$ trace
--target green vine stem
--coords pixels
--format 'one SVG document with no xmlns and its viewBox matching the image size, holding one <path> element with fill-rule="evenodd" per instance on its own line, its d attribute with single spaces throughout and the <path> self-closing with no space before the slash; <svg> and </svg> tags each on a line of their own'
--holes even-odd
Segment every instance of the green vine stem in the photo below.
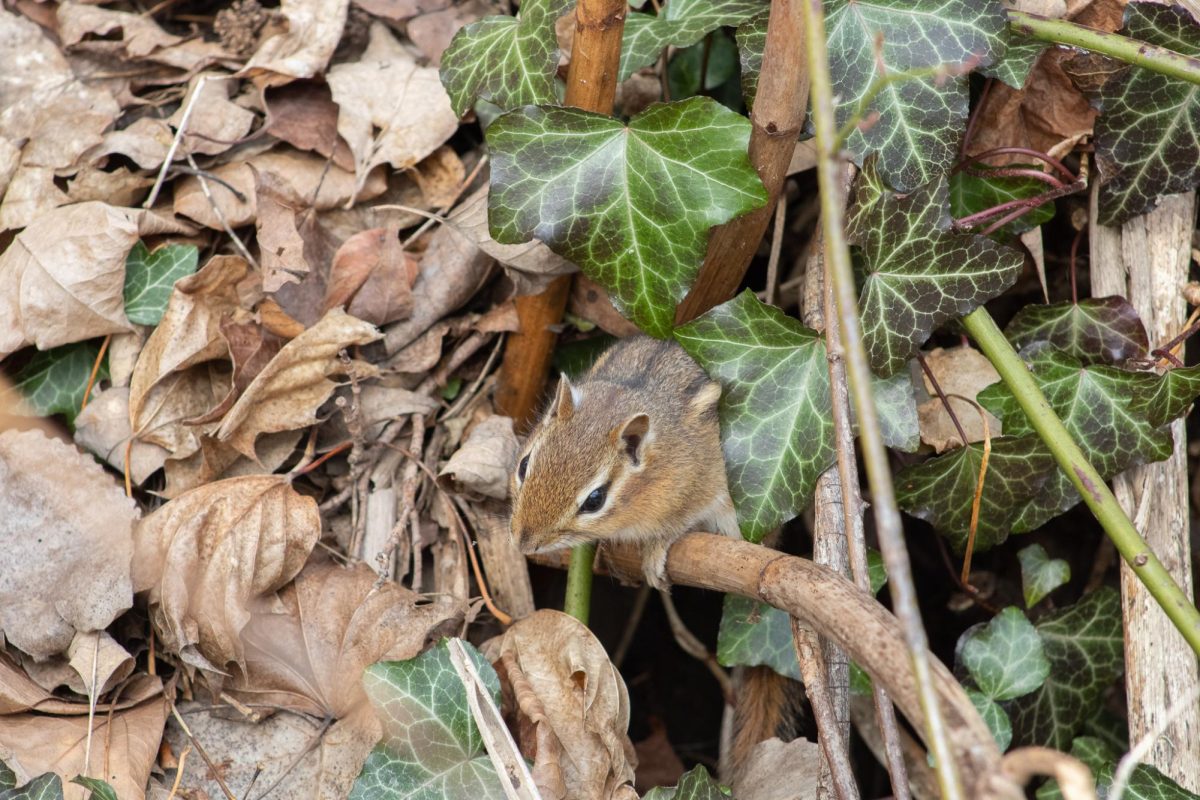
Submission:
<svg viewBox="0 0 1200 800">
<path fill-rule="evenodd" d="M 981 306 L 963 318 L 964 326 L 994 366 L 1021 406 L 1033 427 L 1052 452 L 1060 467 L 1073 483 L 1122 556 L 1159 604 L 1195 652 L 1200 656 L 1200 614 L 1136 530 L 1101 476 L 1089 462 L 1052 409 L 1021 359 L 986 310 Z"/>
<path fill-rule="evenodd" d="M 586 626 L 589 619 L 590 601 L 593 578 L 593 565 L 597 547 L 596 543 L 589 543 L 575 547 L 572 551 L 569 565 L 563 611 L 578 620 Z"/>
<path fill-rule="evenodd" d="M 831 79 L 829 69 L 822 0 L 804 0 L 805 42 L 807 46 L 820 195 L 820 213 L 826 260 L 837 305 L 850 388 L 860 426 L 860 435 L 878 536 L 888 574 L 894 612 L 902 629 L 915 680 L 919 702 L 925 720 L 926 738 L 935 761 L 942 797 L 948 800 L 960 800 L 965 797 L 943 714 L 934 686 L 928 645 L 919 610 L 887 456 L 872 394 L 871 379 L 859 321 L 854 275 L 844 229 L 845 205 Z"/>
<path fill-rule="evenodd" d="M 1124 62 L 1195 84 L 1200 84 L 1200 59 L 1193 58 L 1165 48 L 1153 45 L 1118 34 L 1098 30 L 1064 20 L 1057 20 L 1022 11 L 1008 10 L 1009 26 L 1018 34 L 1044 42 L 1073 46 L 1111 57 Z"/>
</svg>

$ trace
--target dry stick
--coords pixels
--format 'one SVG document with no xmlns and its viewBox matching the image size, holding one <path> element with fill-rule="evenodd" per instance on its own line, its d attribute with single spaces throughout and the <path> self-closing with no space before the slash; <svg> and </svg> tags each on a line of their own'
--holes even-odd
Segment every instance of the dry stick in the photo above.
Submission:
<svg viewBox="0 0 1200 800">
<path fill-rule="evenodd" d="M 557 333 L 550 327 L 561 322 L 570 291 L 571 275 L 556 278 L 541 294 L 516 298 L 515 302 L 521 325 L 519 331 L 512 334 L 507 343 L 495 395 L 497 406 L 501 413 L 514 418 L 518 430 L 528 425 L 536 409 L 549 369 Z M 623 29 L 628 6 L 626 0 L 579 0 L 576 6 L 576 21 L 571 60 L 568 71 L 565 105 L 600 114 L 611 114 L 616 90 Z"/>
<path fill-rule="evenodd" d="M 859 422 L 862 450 L 872 494 L 877 532 L 888 573 L 893 606 L 903 628 L 924 720 L 926 738 L 936 762 L 940 787 L 946 800 L 960 800 L 965 797 L 961 779 L 934 686 L 933 672 L 936 665 L 930 654 L 917 600 L 886 452 L 871 392 L 871 381 L 856 302 L 854 276 L 844 232 L 845 213 L 836 136 L 833 96 L 828 64 L 823 9 L 820 0 L 803 0 L 806 22 L 806 39 L 812 84 L 812 97 L 821 203 L 822 229 L 825 237 L 826 265 L 835 290 L 849 380 Z"/>
<path fill-rule="evenodd" d="M 682 323 L 691 320 L 732 296 L 739 285 L 764 233 L 781 190 L 802 124 L 808 98 L 808 74 L 799 43 L 804 40 L 804 25 L 799 6 L 804 0 L 773 0 L 770 9 L 759 85 L 750 117 L 752 128 L 749 146 L 749 157 L 770 197 L 764 207 L 716 228 L 709 239 L 705 260 L 690 292 L 676 310 L 676 323 Z"/>
<path fill-rule="evenodd" d="M 222 776 L 222 772 L 209 756 L 181 715 L 173 701 L 170 701 L 171 713 L 188 739 L 190 743 L 205 762 L 222 791 L 228 800 L 237 800 L 225 782 Z"/>
<path fill-rule="evenodd" d="M 104 337 L 97 356 L 95 360 L 86 385 L 80 408 L 80 412 L 86 409 L 93 388 L 105 355 L 111 341 L 112 333 Z"/>
<path fill-rule="evenodd" d="M 839 800 L 858 800 L 860 796 L 849 759 L 848 742 L 843 734 L 843 727 L 831 700 L 826 663 L 817 634 L 794 617 L 791 621 L 793 644 L 806 686 L 821 686 L 821 691 L 809 691 L 808 696 L 818 727 L 820 744 L 829 769 L 829 776 Z"/>
</svg>

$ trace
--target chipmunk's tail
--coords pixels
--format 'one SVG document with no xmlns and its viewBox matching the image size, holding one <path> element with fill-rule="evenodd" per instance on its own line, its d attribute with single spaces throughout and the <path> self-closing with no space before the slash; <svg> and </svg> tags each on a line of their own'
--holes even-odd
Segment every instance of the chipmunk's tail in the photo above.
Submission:
<svg viewBox="0 0 1200 800">
<path fill-rule="evenodd" d="M 734 671 L 735 702 L 733 714 L 732 734 L 727 748 L 723 748 L 721 772 L 724 781 L 733 785 L 747 764 L 751 753 L 759 742 L 774 737 L 787 741 L 795 737 L 795 724 L 801 697 L 800 685 L 765 666 L 739 667 Z"/>
</svg>

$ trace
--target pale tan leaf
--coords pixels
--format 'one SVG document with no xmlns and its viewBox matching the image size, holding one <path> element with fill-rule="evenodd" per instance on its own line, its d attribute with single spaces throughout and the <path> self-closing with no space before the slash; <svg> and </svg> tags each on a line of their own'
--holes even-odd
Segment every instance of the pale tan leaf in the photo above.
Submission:
<svg viewBox="0 0 1200 800">
<path fill-rule="evenodd" d="M 801 737 L 789 742 L 773 738 L 759 743 L 751 752 L 734 788 L 736 797 L 740 800 L 816 800 L 821 767 L 821 750 L 818 744 Z"/>
<path fill-rule="evenodd" d="M 93 459 L 59 440 L 47 438 L 41 431 L 0 432 L 0 542 L 0 629 L 8 641 L 34 657 L 46 657 L 64 651 L 78 631 L 101 631 L 133 603 L 130 580 L 131 530 L 138 511 L 135 505 Z"/>
<path fill-rule="evenodd" d="M 354 0 L 354 5 L 375 16 L 386 18 L 394 22 L 402 22 L 416 15 L 442 9 L 449 5 L 449 0 Z"/>
<path fill-rule="evenodd" d="M 129 411 L 129 401 L 130 391 L 128 387 L 111 387 L 94 396 L 87 406 L 76 418 L 75 440 L 80 445 L 102 459 L 119 472 L 124 472 L 126 445 L 131 435 Z M 140 486 L 152 474 L 163 467 L 169 451 L 157 445 L 141 441 L 135 441 L 130 452 L 130 474 L 133 482 Z"/>
<path fill-rule="evenodd" d="M 459 0 L 448 7 L 423 13 L 410 20 L 404 28 L 406 35 L 420 51 L 421 55 L 432 65 L 439 66 L 442 55 L 459 29 L 485 16 L 494 13 L 493 8 L 484 0 Z"/>
<path fill-rule="evenodd" d="M 369 46 L 359 61 L 337 65 L 329 70 L 327 80 L 339 109 L 338 129 L 354 154 L 360 183 L 366 179 L 374 167 L 386 163 L 397 169 L 405 169 L 419 162 L 443 144 L 458 129 L 458 120 L 452 109 L 436 68 L 417 66 L 414 58 L 380 22 L 371 26 Z M 381 84 L 391 88 L 385 92 L 377 90 Z"/>
<path fill-rule="evenodd" d="M 454 453 L 438 474 L 438 483 L 444 489 L 462 494 L 482 495 L 499 500 L 507 499 L 509 477 L 521 448 L 513 428 L 513 421 L 510 417 L 493 415 L 476 425 L 460 448 Z"/>
<path fill-rule="evenodd" d="M 31 224 L 40 217 L 69 202 L 69 196 L 61 190 L 55 181 L 55 168 L 20 164 L 10 177 L 7 190 L 0 205 L 0 231 L 21 228 Z"/>
<path fill-rule="evenodd" d="M 186 146 L 193 154 L 214 155 L 223 153 L 248 134 L 255 121 L 255 113 L 229 100 L 230 91 L 235 85 L 233 81 L 220 79 L 216 74 L 196 75 L 190 83 L 188 93 L 175 113 L 168 121 L 174 128 L 178 129 L 186 109 L 191 105 L 191 111 L 186 132 Z M 199 96 L 194 96 L 203 79 L 203 87 Z"/>
<path fill-rule="evenodd" d="M 240 633 L 249 620 L 252 602 L 278 590 L 299 572 L 320 535 L 320 520 L 315 501 L 294 491 L 287 476 L 266 475 L 227 479 L 198 487 L 170 501 L 136 525 L 133 579 L 135 592 L 147 591 L 152 620 L 164 647 L 194 666 L 221 671 L 231 663 L 245 665 Z"/>
<path fill-rule="evenodd" d="M 83 688 L 79 693 L 89 697 L 107 693 L 132 674 L 135 664 L 132 656 L 105 631 L 77 633 L 67 651 L 70 666 L 78 674 Z"/>
<path fill-rule="evenodd" d="M 287 20 L 285 30 L 263 42 L 240 74 L 252 77 L 260 86 L 274 86 L 288 83 L 295 79 L 313 78 L 325 69 L 337 46 L 347 19 L 349 0 L 282 0 L 279 10 Z"/>
<path fill-rule="evenodd" d="M 980 390 L 999 380 L 999 376 L 989 360 L 972 347 L 937 348 L 926 355 L 926 362 L 946 395 L 954 394 L 973 399 Z M 918 406 L 918 412 L 921 440 L 940 453 L 963 444 L 958 431 L 927 377 L 924 377 L 925 387 L 931 398 Z M 983 424 L 974 405 L 959 398 L 950 398 L 950 404 L 970 443 L 983 441 Z M 1002 423 L 989 412 L 985 412 L 991 437 L 996 437 L 1002 434 Z"/>
<path fill-rule="evenodd" d="M 171 127 L 163 120 L 153 117 L 142 117 L 123 129 L 110 131 L 104 135 L 102 143 L 87 155 L 94 160 L 110 154 L 120 154 L 130 159 L 144 169 L 157 169 L 165 159 L 174 137 Z"/>
<path fill-rule="evenodd" d="M 255 458 L 254 443 L 257 435 L 303 428 L 316 421 L 316 411 L 338 385 L 327 376 L 345 373 L 337 354 L 345 348 L 375 341 L 380 335 L 375 327 L 337 309 L 329 312 L 315 325 L 285 345 L 256 377 L 225 417 L 216 433 L 216 438 L 228 443 L 248 458 Z"/>
<path fill-rule="evenodd" d="M 298 217 L 304 211 L 297 204 L 289 184 L 280 176 L 273 172 L 256 172 L 256 201 L 257 205 L 256 236 L 261 255 L 262 283 L 264 292 L 273 293 L 286 283 L 296 283 L 311 269 L 305 258 L 305 242 L 298 229 Z"/>
<path fill-rule="evenodd" d="M 466 176 L 466 170 L 462 161 L 452 147 L 443 145 L 419 163 L 412 169 L 412 173 L 424 197 L 425 205 L 430 208 L 439 208 L 448 206 L 456 200 Z"/>
<path fill-rule="evenodd" d="M 217 479 L 271 474 L 278 470 L 293 454 L 303 432 L 298 430 L 265 435 L 256 442 L 257 460 L 246 458 L 229 445 L 219 441 L 209 435 L 200 436 L 200 450 L 184 459 L 168 459 L 164 466 L 166 486 L 160 493 L 166 498 L 170 499 Z"/>
<path fill-rule="evenodd" d="M 265 102 L 268 112 L 267 132 L 299 149 L 312 151 L 326 158 L 331 158 L 338 167 L 350 173 L 354 168 L 354 158 L 347 145 L 337 132 L 338 106 L 333 102 L 329 87 L 324 83 L 302 82 L 268 90 L 265 94 Z"/>
<path fill-rule="evenodd" d="M 68 183 L 67 199 L 73 203 L 81 203 L 91 201 L 102 201 L 112 205 L 125 206 L 135 205 L 143 200 L 154 182 L 152 177 L 135 172 L 123 167 L 108 171 L 92 166 L 84 165 Z"/>
<path fill-rule="evenodd" d="M 136 415 L 131 421 L 135 440 L 156 445 L 169 451 L 169 457 L 177 459 L 189 456 L 200 447 L 200 436 L 211 432 L 215 424 L 205 425 L 197 424 L 196 420 L 205 418 L 212 409 L 219 406 L 232 392 L 232 376 L 227 364 L 211 361 L 172 373 L 152 386 L 143 398 Z"/>
<path fill-rule="evenodd" d="M 111 42 L 120 42 L 122 54 L 126 59 L 141 60 L 157 50 L 180 43 L 181 38 L 163 30 L 152 17 L 102 8 L 95 5 L 70 2 L 64 2 L 59 5 L 57 15 L 58 33 L 64 47 L 69 48 L 77 44 L 87 37 L 103 38 Z M 119 33 L 119 38 L 110 34 Z"/>
<path fill-rule="evenodd" d="M 20 162 L 20 149 L 5 137 L 0 135 L 0 196 L 5 192 Z"/>
</svg>

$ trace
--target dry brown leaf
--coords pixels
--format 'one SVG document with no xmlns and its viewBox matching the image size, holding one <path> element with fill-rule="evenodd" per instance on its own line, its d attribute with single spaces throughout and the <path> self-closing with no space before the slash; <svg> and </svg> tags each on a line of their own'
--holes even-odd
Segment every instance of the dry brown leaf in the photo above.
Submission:
<svg viewBox="0 0 1200 800">
<path fill-rule="evenodd" d="M 168 499 L 172 499 L 188 491 L 220 478 L 227 478 L 266 475 L 274 473 L 292 457 L 304 431 L 286 431 L 261 437 L 256 444 L 257 461 L 243 457 L 230 446 L 206 434 L 199 437 L 200 450 L 184 459 L 168 459 L 164 465 L 166 485 L 159 494 Z"/>
<path fill-rule="evenodd" d="M 326 159 L 310 153 L 278 148 L 254 156 L 245 161 L 223 165 L 211 170 L 211 174 L 239 192 L 244 199 L 240 200 L 225 186 L 215 181 L 209 181 L 209 191 L 231 227 L 240 227 L 253 223 L 257 216 L 255 171 L 273 173 L 281 177 L 290 185 L 293 199 L 305 207 L 313 206 L 319 210 L 341 206 L 352 200 L 356 202 L 369 200 L 382 194 L 388 186 L 383 170 L 374 170 L 356 194 L 356 179 L 354 175 L 328 163 Z M 225 229 L 205 194 L 196 176 L 187 176 L 176 183 L 174 202 L 175 213 L 191 218 L 203 226 L 216 230 Z"/>
<path fill-rule="evenodd" d="M 154 181 L 152 177 L 139 174 L 123 167 L 108 171 L 84 165 L 68 183 L 67 199 L 72 203 L 81 203 L 91 201 L 103 201 L 111 205 L 124 206 L 134 206 L 141 202 L 146 196 Z"/>
<path fill-rule="evenodd" d="M 64 2 L 58 7 L 57 20 L 58 32 L 65 48 L 110 56 L 123 62 L 147 60 L 184 70 L 193 70 L 213 61 L 231 61 L 231 56 L 215 43 L 205 41 L 199 37 L 184 38 L 165 32 L 150 16 L 105 9 L 89 3 Z"/>
<path fill-rule="evenodd" d="M 192 420 L 192 424 L 201 424 L 215 421 L 221 418 L 253 380 L 279 351 L 284 343 L 282 339 L 258 323 L 227 318 L 221 322 L 220 328 L 233 364 L 233 382 L 227 397 L 206 414 Z"/>
<path fill-rule="evenodd" d="M 0 135 L 0 197 L 5 192 L 19 165 L 21 150 L 5 137 Z"/>
<path fill-rule="evenodd" d="M 775 738 L 761 742 L 751 751 L 746 766 L 741 772 L 737 784 L 733 787 L 738 800 L 815 800 L 818 796 L 817 787 L 821 769 L 821 750 L 818 744 L 800 737 L 787 743 Z"/>
<path fill-rule="evenodd" d="M 417 66 L 412 54 L 401 45 L 382 23 L 374 23 L 371 28 L 369 45 L 359 61 L 340 64 L 330 69 L 327 78 L 334 100 L 339 106 L 338 130 L 354 154 L 359 183 L 364 182 L 375 167 L 387 163 L 397 169 L 407 169 L 435 151 L 458 129 L 458 122 L 436 68 Z M 379 92 L 379 85 L 391 86 L 391 91 Z"/>
<path fill-rule="evenodd" d="M 639 332 L 638 328 L 615 309 L 605 289 L 581 272 L 575 278 L 572 282 L 568 308 L 569 312 L 596 325 L 604 331 L 619 337 L 633 335 Z"/>
<path fill-rule="evenodd" d="M 44 658 L 64 651 L 78 631 L 101 631 L 133 604 L 130 580 L 131 530 L 138 511 L 135 505 L 93 459 L 71 446 L 36 431 L 0 433 L 0 540 L 6 544 L 0 551 L 0 630 L 8 641 L 33 657 Z"/>
<path fill-rule="evenodd" d="M 507 416 L 494 415 L 477 424 L 463 444 L 451 457 L 438 474 L 438 483 L 443 489 L 457 493 L 481 495 L 499 500 L 507 500 L 509 476 L 520 451 L 520 445 L 513 428 L 513 420 Z"/>
<path fill-rule="evenodd" d="M 312 78 L 323 72 L 338 44 L 345 26 L 350 0 L 282 0 L 278 11 L 286 18 L 285 30 L 261 43 L 257 51 L 239 74 L 251 77 L 259 86 L 279 86 L 297 79 Z"/>
<path fill-rule="evenodd" d="M 255 114 L 228 99 L 235 83 L 216 74 L 195 75 L 190 84 L 188 93 L 177 110 L 168 121 L 174 128 L 178 129 L 189 106 L 191 110 L 185 134 L 186 145 L 193 154 L 212 155 L 223 153 L 248 134 L 255 121 Z"/>
<path fill-rule="evenodd" d="M 447 207 L 456 200 L 466 176 L 466 170 L 462 161 L 452 147 L 443 145 L 413 168 L 412 173 L 424 197 L 425 205 L 429 208 Z"/>
<path fill-rule="evenodd" d="M 129 408 L 130 391 L 128 387 L 111 387 L 94 396 L 85 409 L 77 416 L 75 438 L 77 443 L 105 461 L 119 472 L 124 472 L 126 445 L 131 436 Z M 170 452 L 160 446 L 141 441 L 135 441 L 130 451 L 129 469 L 132 482 L 141 486 L 150 475 L 162 468 Z"/>
<path fill-rule="evenodd" d="M 113 714 L 96 714 L 89 733 L 89 719 L 87 715 L 60 717 L 31 714 L 9 715 L 0 723 L 0 758 L 16 775 L 18 785 L 48 771 L 56 772 L 67 786 L 72 778 L 81 774 L 106 780 L 122 800 L 142 800 L 158 750 L 168 712 L 166 701 L 159 696 L 133 707 Z M 81 791 L 67 797 L 83 797 L 88 793 Z M 90 750 L 90 766 L 85 763 Z"/>
<path fill-rule="evenodd" d="M 212 425 L 206 426 L 197 423 L 222 403 L 232 391 L 232 382 L 229 367 L 224 362 L 210 361 L 174 372 L 155 384 L 142 398 L 131 424 L 136 440 L 157 445 L 169 451 L 169 457 L 178 459 L 187 457 L 199 449 L 201 436 L 211 432 Z"/>
<path fill-rule="evenodd" d="M 484 0 L 460 0 L 449 7 L 420 14 L 409 21 L 405 28 L 405 34 L 416 46 L 424 57 L 434 66 L 440 66 L 440 59 L 453 37 L 462 27 L 495 12 Z"/>
<path fill-rule="evenodd" d="M 42 349 L 132 329 L 124 313 L 125 258 L 140 236 L 168 232 L 181 233 L 191 231 L 185 226 L 160 218 L 148 211 L 115 207 L 97 201 L 59 208 L 43 216 L 16 236 L 12 244 L 0 255 L 0 358 L 31 343 Z"/>
<path fill-rule="evenodd" d="M 151 617 L 163 646 L 192 666 L 221 671 L 231 662 L 245 668 L 240 632 L 249 620 L 253 602 L 276 591 L 299 573 L 321 533 L 320 517 L 314 500 L 293 490 L 288 476 L 265 475 L 226 479 L 198 487 L 170 501 L 136 525 L 134 537 L 133 583 L 135 592 L 148 591 Z"/>
<path fill-rule="evenodd" d="M 304 212 L 298 205 L 290 185 L 282 177 L 270 172 L 258 172 L 256 176 L 256 201 L 257 205 L 256 236 L 260 248 L 263 291 L 273 293 L 286 283 L 296 283 L 311 269 L 305 258 L 305 243 L 298 229 L 298 219 Z"/>
<path fill-rule="evenodd" d="M 301 429 L 316 421 L 316 411 L 337 386 L 328 375 L 345 373 L 345 369 L 337 357 L 340 351 L 353 345 L 362 345 L 377 340 L 380 335 L 375 327 L 335 308 L 327 313 L 317 324 L 286 344 L 250 384 L 225 417 L 215 434 L 218 439 L 231 445 L 245 457 L 255 459 L 254 442 L 259 434 Z"/>
<path fill-rule="evenodd" d="M 111 154 L 120 154 L 130 159 L 144 169 L 158 169 L 165 159 L 174 137 L 171 127 L 163 120 L 153 117 L 142 117 L 123 129 L 111 131 L 105 134 L 102 143 L 87 154 L 93 161 Z"/>
<path fill-rule="evenodd" d="M 340 207 L 321 211 L 320 218 L 322 225 L 328 230 L 335 241 L 341 243 L 360 231 L 370 228 L 389 227 L 402 230 L 423 222 L 426 218 L 405 208 L 423 209 L 426 205 L 424 196 L 417 185 L 411 170 L 403 172 L 386 170 L 391 173 L 388 177 L 388 189 L 376 197 L 371 205 L 359 204 L 349 208 Z"/>
<path fill-rule="evenodd" d="M 637 757 L 636 780 L 636 788 L 643 793 L 656 786 L 674 787 L 685 771 L 683 763 L 669 739 L 666 725 L 657 717 L 651 716 L 648 721 L 651 731 L 648 737 L 635 743 L 635 750 Z"/>
<path fill-rule="evenodd" d="M 354 5 L 375 16 L 381 17 L 396 22 L 402 22 L 417 15 L 442 9 L 449 5 L 450 0 L 354 0 Z"/>
<path fill-rule="evenodd" d="M 540 293 L 556 277 L 577 271 L 577 267 L 562 257 L 554 253 L 545 245 L 536 239 L 524 244 L 514 245 L 499 244 L 491 238 L 488 228 L 488 188 L 484 187 L 474 193 L 460 204 L 449 217 L 449 221 L 486 253 L 494 258 L 503 266 L 515 285 L 517 295 Z"/>
<path fill-rule="evenodd" d="M 999 380 L 999 375 L 988 359 L 970 346 L 945 349 L 937 348 L 926 355 L 926 362 L 944 392 L 974 399 L 979 391 Z M 931 446 L 939 453 L 962 445 L 958 432 L 940 399 L 936 396 L 934 388 L 925 376 L 925 387 L 931 398 L 917 407 L 922 441 Z M 949 398 L 951 406 L 969 441 L 983 441 L 983 426 L 978 412 L 972 404 L 957 398 Z M 1001 422 L 989 412 L 986 412 L 991 437 L 1001 436 L 1002 431 Z"/>
<path fill-rule="evenodd" d="M 599 641 L 586 626 L 566 614 L 550 610 L 540 610 L 514 624 L 502 637 L 489 643 L 485 651 L 511 686 L 520 715 L 528 721 L 520 727 L 522 752 L 534 758 L 532 773 L 543 798 L 565 798 L 565 786 L 580 790 L 571 797 L 599 798 L 636 797 L 633 787 L 635 754 L 628 736 L 629 702 L 624 682 Z"/>
<path fill-rule="evenodd" d="M 81 689 L 72 688 L 79 693 L 89 697 L 102 695 L 113 689 L 132 674 L 135 664 L 132 656 L 105 631 L 77 633 L 67 651 L 70 667 L 79 677 Z"/>
<path fill-rule="evenodd" d="M 338 109 L 326 84 L 313 82 L 298 82 L 266 91 L 265 102 L 268 112 L 267 133 L 287 142 L 298 149 L 312 151 L 326 158 L 331 158 L 337 166 L 348 172 L 354 171 L 354 158 L 346 143 L 337 132 Z"/>
<path fill-rule="evenodd" d="M 352 315 L 378 325 L 406 318 L 411 314 L 413 304 L 411 287 L 418 274 L 418 263 L 412 255 L 404 251 L 395 229 L 379 228 L 360 232 L 342 244 L 333 259 L 322 309 L 326 311 L 336 306 L 347 306 Z"/>
</svg>

